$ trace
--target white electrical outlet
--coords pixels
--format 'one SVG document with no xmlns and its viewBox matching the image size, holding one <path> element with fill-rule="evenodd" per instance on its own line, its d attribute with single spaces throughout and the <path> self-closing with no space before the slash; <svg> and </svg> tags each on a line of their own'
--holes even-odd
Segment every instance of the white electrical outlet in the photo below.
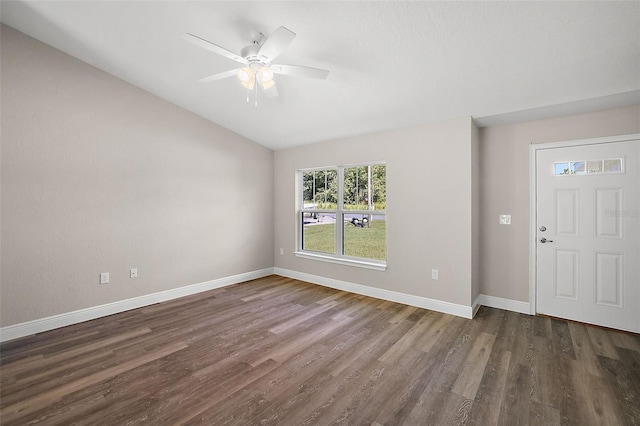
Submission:
<svg viewBox="0 0 640 426">
<path fill-rule="evenodd" d="M 438 280 L 439 278 L 439 271 L 436 269 L 432 269 L 432 279 L 434 280 Z"/>
<path fill-rule="evenodd" d="M 109 273 L 107 272 L 105 273 L 101 273 L 100 276 L 100 284 L 105 284 L 109 283 Z"/>
<path fill-rule="evenodd" d="M 282 248 L 280 248 L 280 255 L 284 255 L 284 249 Z"/>
<path fill-rule="evenodd" d="M 137 278 L 138 274 L 137 268 L 132 268 L 130 271 L 130 278 Z"/>
<path fill-rule="evenodd" d="M 499 217 L 499 223 L 503 225 L 510 225 L 511 223 L 511 215 L 505 214 L 501 214 Z"/>
</svg>

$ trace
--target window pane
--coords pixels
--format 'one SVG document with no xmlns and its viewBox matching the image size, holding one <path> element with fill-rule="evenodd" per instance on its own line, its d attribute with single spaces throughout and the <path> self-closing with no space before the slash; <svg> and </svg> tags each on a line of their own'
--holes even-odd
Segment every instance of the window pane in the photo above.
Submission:
<svg viewBox="0 0 640 426">
<path fill-rule="evenodd" d="M 583 161 L 576 161 L 570 163 L 570 169 L 571 174 L 585 174 L 585 162 Z"/>
<path fill-rule="evenodd" d="M 302 249 L 316 252 L 336 254 L 335 245 L 335 222 L 336 214 L 316 213 L 302 212 Z"/>
<path fill-rule="evenodd" d="M 372 178 L 373 208 L 376 210 L 386 210 L 386 164 L 379 164 L 371 166 L 372 170 Z"/>
<path fill-rule="evenodd" d="M 620 173 L 622 169 L 622 160 L 620 159 L 606 159 L 608 160 L 604 160 L 604 169 L 605 173 Z"/>
<path fill-rule="evenodd" d="M 567 162 L 563 162 L 561 163 L 555 163 L 554 166 L 554 174 L 557 175 L 564 175 L 569 174 L 569 166 Z"/>
<path fill-rule="evenodd" d="M 386 216 L 373 214 L 369 215 L 355 214 L 347 213 L 343 215 L 344 229 L 344 255 L 363 258 L 382 260 L 386 260 Z"/>
<path fill-rule="evenodd" d="M 308 209 L 316 208 L 319 209 L 331 209 L 333 210 L 337 208 L 337 171 L 334 169 L 325 170 L 307 171 L 303 172 L 303 208 Z"/>
<path fill-rule="evenodd" d="M 384 210 L 386 207 L 386 164 L 344 168 L 344 194 L 343 201 L 345 210 Z"/>
<path fill-rule="evenodd" d="M 588 173 L 602 173 L 603 169 L 603 164 L 602 160 L 589 160 L 587 163 L 587 169 Z"/>
</svg>

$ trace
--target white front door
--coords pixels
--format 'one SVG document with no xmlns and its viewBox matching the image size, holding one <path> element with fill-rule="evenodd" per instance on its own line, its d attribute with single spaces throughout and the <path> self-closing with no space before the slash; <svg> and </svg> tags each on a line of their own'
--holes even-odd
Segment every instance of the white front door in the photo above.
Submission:
<svg viewBox="0 0 640 426">
<path fill-rule="evenodd" d="M 537 224 L 536 269 L 537 313 L 640 333 L 640 140 L 543 149 L 536 150 Z"/>
</svg>

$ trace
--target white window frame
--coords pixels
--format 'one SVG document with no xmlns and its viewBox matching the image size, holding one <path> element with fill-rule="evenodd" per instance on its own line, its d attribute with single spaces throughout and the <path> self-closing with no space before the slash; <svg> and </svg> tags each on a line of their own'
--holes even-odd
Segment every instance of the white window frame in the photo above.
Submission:
<svg viewBox="0 0 640 426">
<path fill-rule="evenodd" d="M 383 161 L 370 162 L 344 165 L 309 168 L 297 170 L 296 179 L 296 247 L 295 256 L 302 258 L 381 271 L 385 271 L 387 267 L 387 262 L 382 260 L 363 258 L 344 255 L 344 214 L 385 215 L 385 221 L 388 225 L 386 209 L 382 210 L 344 210 L 344 170 L 350 168 L 372 166 L 387 163 Z M 321 209 L 309 209 L 303 207 L 303 173 L 308 172 L 319 171 L 336 170 L 338 182 L 337 199 L 337 210 Z M 334 214 L 336 218 L 335 227 L 335 253 L 326 253 L 303 250 L 303 213 Z M 385 231 L 385 253 L 386 249 L 387 240 Z"/>
</svg>

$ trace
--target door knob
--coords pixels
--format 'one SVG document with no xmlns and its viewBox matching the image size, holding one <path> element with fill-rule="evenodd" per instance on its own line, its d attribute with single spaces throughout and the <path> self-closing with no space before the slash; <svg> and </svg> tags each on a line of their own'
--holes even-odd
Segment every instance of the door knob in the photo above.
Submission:
<svg viewBox="0 0 640 426">
<path fill-rule="evenodd" d="M 543 236 L 540 240 L 541 243 L 553 242 L 553 240 L 548 240 L 544 237 Z"/>
</svg>

